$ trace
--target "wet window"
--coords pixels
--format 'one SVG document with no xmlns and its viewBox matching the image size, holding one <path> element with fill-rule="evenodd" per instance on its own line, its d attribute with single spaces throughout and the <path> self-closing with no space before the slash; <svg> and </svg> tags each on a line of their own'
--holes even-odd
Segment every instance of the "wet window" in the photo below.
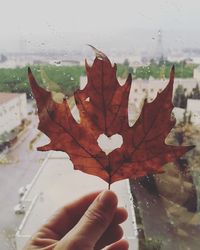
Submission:
<svg viewBox="0 0 200 250">
<path fill-rule="evenodd" d="M 59 151 L 37 151 L 37 148 L 49 143 L 48 137 L 38 129 L 39 124 L 38 109 L 27 76 L 29 66 L 39 85 L 52 93 L 53 100 L 60 104 L 66 101 L 78 124 L 82 121 L 73 94 L 80 86 L 83 90 L 88 82 L 85 67 L 85 58 L 90 67 L 99 51 L 91 48 L 88 43 L 107 55 L 112 64 L 117 63 L 116 74 L 121 86 L 130 74 L 132 78 L 132 85 L 129 97 L 128 115 L 130 130 L 135 130 L 134 123 L 140 132 L 129 138 L 134 145 L 133 155 L 120 155 L 124 138 L 121 138 L 117 149 L 111 149 L 119 153 L 119 162 L 125 162 L 127 168 L 139 166 L 136 171 L 144 170 L 139 178 L 128 181 L 116 190 L 118 196 L 123 197 L 129 214 L 128 224 L 125 224 L 125 237 L 129 242 L 131 250 L 171 249 L 192 250 L 200 250 L 200 146 L 199 142 L 200 134 L 200 19 L 200 5 L 199 1 L 173 0 L 134 1 L 130 0 L 116 1 L 112 0 L 106 1 L 89 0 L 31 1 L 23 0 L 19 1 L 1 0 L 0 28 L 1 32 L 0 47 L 0 209 L 0 250 L 21 249 L 25 242 L 42 223 L 59 207 L 68 201 L 69 196 L 106 188 L 108 186 L 102 181 L 94 181 L 93 176 L 75 182 L 73 178 L 77 178 L 78 174 L 73 168 L 70 156 Z M 161 146 L 155 143 L 149 144 L 153 136 L 146 129 L 146 125 L 141 122 L 144 116 L 148 116 L 148 121 L 153 132 L 161 131 L 157 137 L 168 145 L 182 147 L 195 145 L 195 148 L 180 156 L 174 154 L 169 162 L 154 160 L 155 169 L 160 166 L 159 175 L 153 171 L 146 176 L 145 172 L 152 160 L 141 165 L 153 150 L 157 150 L 158 155 L 163 153 Z M 172 110 L 168 125 L 164 122 L 156 123 L 157 116 L 161 116 L 161 122 L 168 113 L 163 111 L 162 100 L 159 107 L 154 113 L 151 109 L 158 92 L 162 94 L 166 89 L 173 64 L 175 69 L 172 101 L 169 106 Z M 106 143 L 106 153 L 110 152 L 108 148 L 114 135 L 109 134 Z M 119 102 L 114 102 L 113 106 L 109 108 L 109 112 L 119 110 Z M 96 102 L 91 97 L 85 96 L 86 106 Z M 142 147 L 138 135 L 141 131 L 145 132 Z M 48 116 L 52 119 L 57 115 L 51 109 Z M 92 119 L 95 124 L 99 122 L 97 112 Z M 138 153 L 141 149 L 145 156 L 138 160 Z M 120 113 L 122 121 L 126 115 Z M 170 131 L 166 136 L 165 129 Z M 69 177 L 70 183 L 64 179 Z M 170 148 L 170 153 L 175 152 Z"/>
</svg>

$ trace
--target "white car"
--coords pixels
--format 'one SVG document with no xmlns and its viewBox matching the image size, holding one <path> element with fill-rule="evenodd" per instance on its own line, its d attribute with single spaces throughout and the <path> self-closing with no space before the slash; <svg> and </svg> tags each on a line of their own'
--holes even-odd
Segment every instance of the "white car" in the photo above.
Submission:
<svg viewBox="0 0 200 250">
<path fill-rule="evenodd" d="M 28 184 L 28 185 L 20 187 L 18 190 L 19 197 L 22 198 L 26 192 L 27 192 L 30 187 L 30 184 Z"/>
<path fill-rule="evenodd" d="M 14 206 L 14 210 L 15 214 L 25 214 L 25 207 L 20 203 L 18 203 L 18 204 Z"/>
</svg>

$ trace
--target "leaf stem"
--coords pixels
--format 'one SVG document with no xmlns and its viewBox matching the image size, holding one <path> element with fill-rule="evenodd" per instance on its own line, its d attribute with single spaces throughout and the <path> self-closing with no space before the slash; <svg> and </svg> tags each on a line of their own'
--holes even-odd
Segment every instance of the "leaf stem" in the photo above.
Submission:
<svg viewBox="0 0 200 250">
<path fill-rule="evenodd" d="M 109 170 L 109 175 L 108 186 L 108 190 L 110 190 L 111 182 L 112 184 L 111 180 L 112 176 Z"/>
</svg>

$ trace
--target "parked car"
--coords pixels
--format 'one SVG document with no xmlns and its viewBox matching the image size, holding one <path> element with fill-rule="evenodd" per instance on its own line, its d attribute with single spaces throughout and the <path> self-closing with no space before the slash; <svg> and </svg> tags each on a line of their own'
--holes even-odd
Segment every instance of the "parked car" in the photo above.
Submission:
<svg viewBox="0 0 200 250">
<path fill-rule="evenodd" d="M 30 187 L 30 184 L 28 184 L 28 185 L 20 187 L 18 190 L 19 197 L 22 198 L 26 192 L 27 192 Z"/>
<path fill-rule="evenodd" d="M 15 214 L 25 214 L 25 207 L 21 204 L 23 203 L 18 203 L 18 204 L 14 206 L 14 210 Z"/>
</svg>

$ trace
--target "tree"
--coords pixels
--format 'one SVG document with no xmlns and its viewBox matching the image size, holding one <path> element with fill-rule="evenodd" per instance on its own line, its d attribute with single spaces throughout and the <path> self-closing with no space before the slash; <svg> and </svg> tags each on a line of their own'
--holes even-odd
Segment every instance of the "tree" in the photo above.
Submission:
<svg viewBox="0 0 200 250">
<path fill-rule="evenodd" d="M 126 58 L 123 63 L 123 65 L 128 67 L 130 64 L 129 60 Z"/>
<path fill-rule="evenodd" d="M 186 88 L 185 90 L 182 85 L 178 85 L 178 87 L 176 88 L 174 97 L 173 102 L 175 107 L 186 108 L 187 102 L 187 97 L 185 93 L 186 92 Z"/>
<path fill-rule="evenodd" d="M 0 63 L 2 63 L 6 61 L 7 59 L 7 57 L 5 55 L 1 54 L 0 57 Z"/>
<path fill-rule="evenodd" d="M 198 82 L 195 87 L 195 89 L 194 87 L 190 95 L 190 98 L 195 99 L 200 99 L 200 90 Z"/>
</svg>

